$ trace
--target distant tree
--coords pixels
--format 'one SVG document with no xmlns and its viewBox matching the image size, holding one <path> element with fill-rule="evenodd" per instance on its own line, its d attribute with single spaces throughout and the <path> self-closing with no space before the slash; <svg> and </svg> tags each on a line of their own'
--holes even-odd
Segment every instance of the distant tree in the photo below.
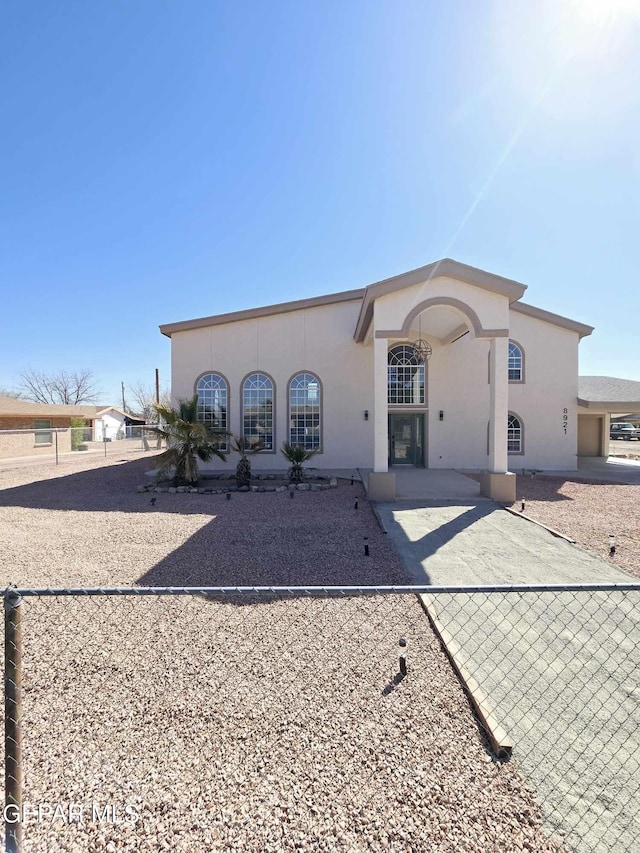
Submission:
<svg viewBox="0 0 640 853">
<path fill-rule="evenodd" d="M 23 398 L 39 403 L 52 404 L 77 405 L 83 403 L 96 403 L 100 396 L 101 392 L 91 371 L 85 370 L 70 372 L 63 370 L 56 373 L 50 373 L 30 369 L 19 376 L 21 382 L 19 388 L 20 393 Z"/>
<path fill-rule="evenodd" d="M 144 418 L 146 422 L 152 422 L 157 421 L 155 391 L 150 384 L 139 381 L 128 388 L 128 395 L 130 402 L 129 407 L 132 412 L 129 413 L 138 415 Z M 171 397 L 167 388 L 161 390 L 159 404 L 164 408 L 171 408 Z"/>
<path fill-rule="evenodd" d="M 7 397 L 15 399 L 24 399 L 23 394 L 19 391 L 0 387 L 0 397 Z"/>
</svg>

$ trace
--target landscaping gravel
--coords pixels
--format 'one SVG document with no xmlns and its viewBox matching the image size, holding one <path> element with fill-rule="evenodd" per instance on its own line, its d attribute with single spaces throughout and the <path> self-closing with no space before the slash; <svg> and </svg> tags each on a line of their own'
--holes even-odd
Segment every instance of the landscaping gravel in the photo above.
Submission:
<svg viewBox="0 0 640 853">
<path fill-rule="evenodd" d="M 534 477 L 517 475 L 517 491 L 518 499 L 511 508 L 520 511 L 522 499 L 525 498 L 525 514 L 575 540 L 577 545 L 631 574 L 640 578 L 640 501 L 638 497 L 638 486 L 581 481 L 578 476 L 573 478 L 538 475 Z M 615 535 L 615 554 L 610 557 L 610 533 Z"/>
<path fill-rule="evenodd" d="M 493 761 L 466 700 L 415 598 L 399 596 L 243 599 L 209 598 L 26 598 L 23 605 L 25 800 L 64 807 L 55 821 L 31 819 L 24 828 L 26 851 L 296 851 L 560 851 L 559 841 L 544 837 L 538 805 L 515 765 Z M 181 585 L 369 585 L 407 582 L 398 560 L 357 484 L 340 481 L 336 490 L 312 492 L 217 495 L 136 493 L 150 459 L 122 463 L 83 459 L 60 466 L 0 471 L 0 545 L 3 582 L 22 586 Z M 399 637 L 407 640 L 408 676 L 398 678 Z"/>
</svg>

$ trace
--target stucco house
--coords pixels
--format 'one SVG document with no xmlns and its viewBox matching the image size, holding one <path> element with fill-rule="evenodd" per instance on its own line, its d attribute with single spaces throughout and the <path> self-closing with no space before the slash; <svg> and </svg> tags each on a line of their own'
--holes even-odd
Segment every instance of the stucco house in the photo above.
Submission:
<svg viewBox="0 0 640 853">
<path fill-rule="evenodd" d="M 482 471 L 482 492 L 500 500 L 515 500 L 514 470 L 575 470 L 578 450 L 578 350 L 580 340 L 594 328 L 522 302 L 526 285 L 447 259 L 359 289 L 264 307 L 162 325 L 159 330 L 171 339 L 172 395 L 175 401 L 198 393 L 201 419 L 235 434 L 262 440 L 264 450 L 251 462 L 256 470 L 284 467 L 279 449 L 285 441 L 319 451 L 312 464 L 319 468 L 358 468 L 367 470 L 370 497 L 394 497 L 395 465 Z"/>
</svg>

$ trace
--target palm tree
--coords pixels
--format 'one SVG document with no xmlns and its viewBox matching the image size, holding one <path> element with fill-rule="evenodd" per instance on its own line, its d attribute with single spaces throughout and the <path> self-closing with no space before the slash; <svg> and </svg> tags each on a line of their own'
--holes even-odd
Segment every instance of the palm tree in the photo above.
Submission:
<svg viewBox="0 0 640 853">
<path fill-rule="evenodd" d="M 154 405 L 160 424 L 156 427 L 147 427 L 148 431 L 166 441 L 167 449 L 157 458 L 159 473 L 164 474 L 173 470 L 173 481 L 175 485 L 195 485 L 198 480 L 197 458 L 205 462 L 215 456 L 226 462 L 226 456 L 219 448 L 220 442 L 229 434 L 225 431 L 215 429 L 197 420 L 198 408 L 198 394 L 190 399 L 179 400 L 177 408 L 161 405 Z"/>
<path fill-rule="evenodd" d="M 295 445 L 285 442 L 282 446 L 281 451 L 290 464 L 288 471 L 288 475 L 290 483 L 298 483 L 302 482 L 304 475 L 303 463 L 312 458 L 318 451 L 317 449 L 313 450 L 308 450 L 300 445 Z"/>
<path fill-rule="evenodd" d="M 232 451 L 239 453 L 241 457 L 236 468 L 236 482 L 238 486 L 249 486 L 251 478 L 251 463 L 248 456 L 258 452 L 262 449 L 262 440 L 251 442 L 244 437 L 233 436 L 231 447 Z"/>
</svg>

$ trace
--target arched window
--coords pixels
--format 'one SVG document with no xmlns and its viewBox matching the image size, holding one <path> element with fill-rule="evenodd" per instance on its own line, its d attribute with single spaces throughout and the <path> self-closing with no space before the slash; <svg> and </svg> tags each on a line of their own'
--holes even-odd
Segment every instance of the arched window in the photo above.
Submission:
<svg viewBox="0 0 640 853">
<path fill-rule="evenodd" d="M 524 452 L 523 447 L 523 428 L 522 423 L 519 417 L 513 413 L 509 413 L 508 418 L 507 443 L 507 450 L 509 454 L 521 454 Z"/>
<path fill-rule="evenodd" d="M 198 396 L 198 420 L 212 428 L 227 431 L 229 427 L 228 408 L 228 384 L 224 377 L 216 373 L 208 373 L 200 377 L 196 384 L 196 392 Z M 217 445 L 222 452 L 228 452 L 228 442 L 225 437 Z"/>
<path fill-rule="evenodd" d="M 516 414 L 509 412 L 507 424 L 507 454 L 524 455 L 524 429 L 522 420 Z M 487 447 L 486 451 L 488 456 L 490 449 L 490 421 L 487 424 Z"/>
<path fill-rule="evenodd" d="M 318 450 L 322 447 L 321 426 L 321 387 L 319 379 L 311 373 L 298 373 L 289 382 L 289 442 L 293 445 L 299 445 L 308 450 Z"/>
<path fill-rule="evenodd" d="M 246 442 L 253 445 L 256 441 L 261 441 L 261 451 L 274 451 L 274 384 L 270 377 L 265 374 L 256 372 L 247 376 L 242 385 L 242 408 L 243 436 Z"/>
<path fill-rule="evenodd" d="M 520 346 L 513 341 L 509 341 L 508 362 L 508 380 L 511 382 L 520 382 L 524 381 L 523 359 L 523 352 Z"/>
<path fill-rule="evenodd" d="M 424 363 L 411 345 L 404 344 L 396 346 L 389 350 L 388 357 L 388 403 L 393 405 L 402 404 L 422 405 L 425 401 L 425 380 Z"/>
</svg>

